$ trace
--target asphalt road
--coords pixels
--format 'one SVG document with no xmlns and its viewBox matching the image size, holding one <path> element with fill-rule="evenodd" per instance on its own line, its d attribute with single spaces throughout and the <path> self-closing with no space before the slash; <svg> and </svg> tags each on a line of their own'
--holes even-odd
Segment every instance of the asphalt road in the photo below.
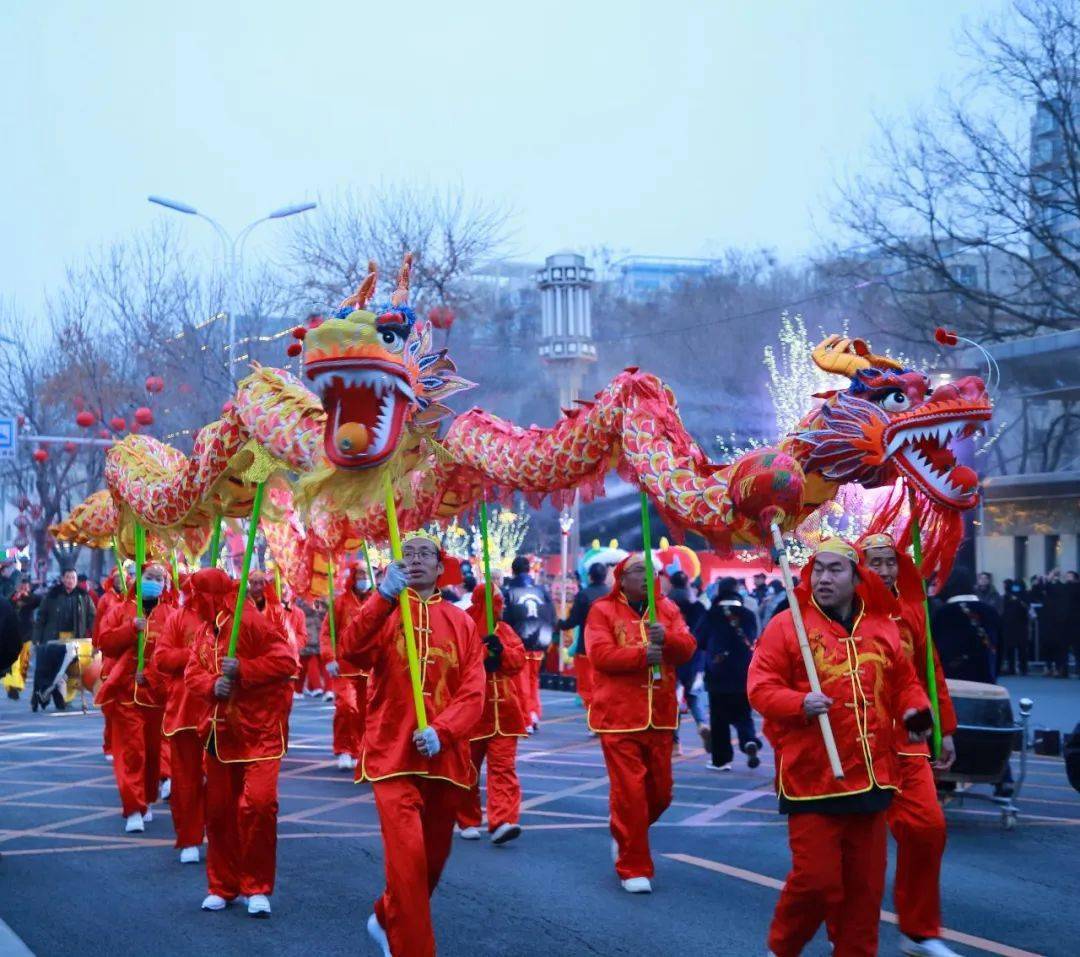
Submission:
<svg viewBox="0 0 1080 957">
<path fill-rule="evenodd" d="M 240 908 L 210 915 L 198 909 L 206 888 L 203 869 L 177 863 L 167 804 L 159 804 L 144 836 L 124 836 L 111 769 L 100 752 L 101 718 L 96 714 L 31 715 L 25 703 L 2 700 L 0 713 L 0 917 L 35 955 L 49 957 L 79 950 L 121 955 L 375 954 L 363 926 L 382 884 L 381 845 L 370 791 L 333 768 L 329 748 L 331 705 L 305 699 L 294 708 L 291 751 L 282 773 L 277 882 L 271 921 L 251 921 Z M 570 694 L 544 692 L 545 720 L 539 734 L 524 743 L 519 761 L 524 793 L 523 838 L 503 848 L 457 840 L 433 906 L 441 955 L 745 955 L 764 954 L 764 935 L 788 862 L 784 823 L 771 792 L 771 754 L 756 772 L 711 773 L 698 746 L 676 758 L 675 804 L 651 833 L 657 870 L 654 895 L 634 898 L 620 890 L 609 859 L 605 776 L 599 747 L 585 732 L 582 711 Z M 969 940 L 952 944 L 959 953 L 1071 955 L 1078 952 L 1080 917 L 1075 891 L 1080 884 L 1080 796 L 1068 786 L 1060 759 L 1035 758 L 1030 766 L 1017 829 L 1004 831 L 997 810 L 971 802 L 949 810 L 950 832 L 943 877 L 946 925 Z M 880 953 L 896 953 L 897 933 L 886 914 Z M 820 935 L 806 953 L 828 953 Z M 17 943 L 0 935 L 0 956 Z"/>
</svg>

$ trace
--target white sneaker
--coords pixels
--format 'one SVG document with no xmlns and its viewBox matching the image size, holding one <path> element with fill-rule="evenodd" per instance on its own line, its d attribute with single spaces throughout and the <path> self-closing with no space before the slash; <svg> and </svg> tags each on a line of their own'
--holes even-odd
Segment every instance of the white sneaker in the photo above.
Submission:
<svg viewBox="0 0 1080 957">
<path fill-rule="evenodd" d="M 200 850 L 198 846 L 189 846 L 181 849 L 179 859 L 181 864 L 196 864 L 200 863 Z"/>
<path fill-rule="evenodd" d="M 900 952 L 909 957 L 960 957 L 957 953 L 950 948 L 939 938 L 928 938 L 920 942 L 900 933 Z"/>
<path fill-rule="evenodd" d="M 230 902 L 222 897 L 214 894 L 209 894 L 204 899 L 201 905 L 201 909 L 205 911 L 220 911 L 225 909 Z"/>
<path fill-rule="evenodd" d="M 502 845 L 519 837 L 522 830 L 519 824 L 515 823 L 505 823 L 498 826 L 491 836 L 491 842 L 495 845 Z"/>
<path fill-rule="evenodd" d="M 127 817 L 124 830 L 128 833 L 141 833 L 145 830 L 143 817 L 139 812 L 135 812 Z"/>
<path fill-rule="evenodd" d="M 383 957 L 392 957 L 386 933 L 384 929 L 379 922 L 374 912 L 369 917 L 367 923 L 367 930 L 370 937 L 380 949 Z"/>
<path fill-rule="evenodd" d="M 259 894 L 251 896 L 248 900 L 247 911 L 249 916 L 259 918 L 268 918 L 271 914 L 271 908 L 269 898 L 264 895 Z"/>
<path fill-rule="evenodd" d="M 106 753 L 104 756 L 105 760 L 109 763 L 113 763 L 115 757 L 110 753 Z"/>
<path fill-rule="evenodd" d="M 153 819 L 153 812 L 151 807 L 148 807 L 148 810 L 142 816 L 142 820 L 144 824 L 152 823 Z"/>
<path fill-rule="evenodd" d="M 298 701 L 303 700 L 305 694 L 298 692 L 294 692 L 293 699 L 294 702 Z"/>
<path fill-rule="evenodd" d="M 480 839 L 481 834 L 478 828 L 470 826 L 460 830 L 459 835 L 461 839 L 472 841 Z"/>
<path fill-rule="evenodd" d="M 332 691 L 328 691 L 323 694 L 323 702 L 334 702 L 334 694 Z"/>
<path fill-rule="evenodd" d="M 352 770 L 355 766 L 355 761 L 348 753 L 342 753 L 337 756 L 336 768 L 340 771 Z"/>
<path fill-rule="evenodd" d="M 724 772 L 732 772 L 732 763 L 730 762 L 719 766 L 714 764 L 710 761 L 705 766 L 708 770 Z"/>
<path fill-rule="evenodd" d="M 634 878 L 625 879 L 621 882 L 623 889 L 629 893 L 636 894 L 644 894 L 651 893 L 652 889 L 650 880 L 645 877 L 632 877 Z"/>
<path fill-rule="evenodd" d="M 169 799 L 171 794 L 171 779 L 165 779 L 160 786 L 159 794 L 160 800 L 165 801 Z"/>
</svg>

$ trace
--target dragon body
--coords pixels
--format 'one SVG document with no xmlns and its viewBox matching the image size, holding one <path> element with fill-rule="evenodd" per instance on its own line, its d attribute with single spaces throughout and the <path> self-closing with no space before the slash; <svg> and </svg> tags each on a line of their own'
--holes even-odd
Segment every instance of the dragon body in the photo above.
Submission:
<svg viewBox="0 0 1080 957">
<path fill-rule="evenodd" d="M 392 486 L 403 529 L 449 519 L 476 506 L 482 497 L 521 492 L 534 504 L 547 496 L 558 504 L 602 494 L 604 477 L 613 470 L 645 491 L 673 531 L 698 533 L 722 553 L 737 546 L 764 547 L 772 521 L 791 531 L 849 482 L 868 488 L 891 486 L 913 495 L 928 538 L 932 566 L 941 573 L 962 512 L 979 501 L 975 472 L 957 463 L 950 445 L 982 428 L 993 413 L 982 380 L 972 376 L 932 389 L 927 375 L 871 353 L 864 341 L 831 336 L 813 351 L 818 367 L 848 377 L 849 386 L 820 396 L 798 427 L 774 447 L 756 449 L 729 463 L 713 462 L 685 430 L 673 391 L 653 375 L 629 368 L 549 428 L 521 427 L 476 407 L 455 418 L 440 439 L 439 423 L 451 414 L 442 400 L 472 385 L 459 377 L 445 350 L 432 350 L 429 327 L 406 305 L 411 259 L 407 257 L 389 301 L 370 306 L 378 284 L 374 263 L 360 288 L 328 319 L 295 335 L 303 339 L 304 373 L 314 392 L 287 372 L 256 366 L 218 420 L 199 431 L 190 457 L 146 436 L 129 436 L 109 452 L 105 473 L 119 526 L 134 517 L 163 536 L 204 532 L 215 516 L 250 513 L 252 459 L 271 461 L 271 510 L 264 522 L 271 546 L 290 581 L 306 592 L 314 557 L 387 538 L 384 489 Z M 891 508 L 881 521 L 896 521 L 900 509 Z"/>
</svg>

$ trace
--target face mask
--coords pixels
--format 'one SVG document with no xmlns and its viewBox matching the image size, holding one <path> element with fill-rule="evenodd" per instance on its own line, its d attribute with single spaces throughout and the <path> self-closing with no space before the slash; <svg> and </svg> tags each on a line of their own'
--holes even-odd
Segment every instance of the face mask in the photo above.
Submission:
<svg viewBox="0 0 1080 957">
<path fill-rule="evenodd" d="M 142 579 L 142 593 L 144 598 L 155 599 L 159 598 L 162 593 L 164 586 L 164 582 L 152 579 Z"/>
</svg>

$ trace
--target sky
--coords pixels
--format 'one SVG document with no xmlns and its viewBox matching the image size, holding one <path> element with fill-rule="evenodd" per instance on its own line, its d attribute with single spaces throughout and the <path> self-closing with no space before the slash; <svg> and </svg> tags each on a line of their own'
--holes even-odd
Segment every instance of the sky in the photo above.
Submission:
<svg viewBox="0 0 1080 957">
<path fill-rule="evenodd" d="M 256 2 L 8 0 L 0 6 L 0 179 L 4 193 L 0 250 L 0 296 L 31 317 L 68 266 L 108 243 L 172 216 L 198 253 L 211 254 L 216 242 L 206 223 L 149 205 L 147 194 L 164 194 L 196 206 L 233 231 L 283 205 L 396 182 L 455 187 L 514 210 L 512 257 L 536 261 L 557 249 L 607 246 L 641 255 L 702 256 L 733 246 L 765 245 L 796 258 L 834 235 L 828 213 L 836 178 L 865 164 L 878 116 L 902 115 L 927 102 L 963 68 L 954 46 L 959 28 L 997 7 L 996 0 L 778 0 L 659 3 L 612 0 L 529 4 L 263 0 Z M 246 256 L 274 259 L 287 223 L 275 221 L 254 233 Z"/>
</svg>

